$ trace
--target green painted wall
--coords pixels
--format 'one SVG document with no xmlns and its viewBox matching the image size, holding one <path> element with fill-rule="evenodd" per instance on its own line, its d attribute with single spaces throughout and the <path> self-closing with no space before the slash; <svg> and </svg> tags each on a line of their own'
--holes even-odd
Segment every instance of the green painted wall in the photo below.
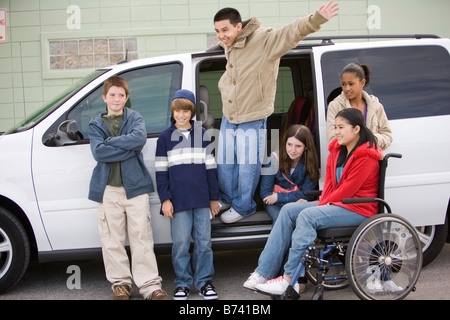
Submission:
<svg viewBox="0 0 450 320">
<path fill-rule="evenodd" d="M 139 58 L 183 52 L 202 51 L 215 43 L 215 39 L 212 18 L 220 8 L 231 6 L 237 8 L 245 19 L 255 16 L 266 26 L 279 27 L 298 17 L 314 12 L 325 1 L 259 0 L 232 0 L 228 1 L 210 0 L 0 0 L 0 9 L 6 9 L 6 21 L 0 21 L 0 27 L 6 28 L 7 42 L 0 42 L 0 132 L 4 131 L 43 105 L 79 78 L 89 73 L 95 66 L 119 61 L 128 46 L 130 58 Z M 450 21 L 447 16 L 450 11 L 450 0 L 340 0 L 340 15 L 325 25 L 317 35 L 386 34 L 403 34 L 430 33 L 450 38 Z"/>
</svg>

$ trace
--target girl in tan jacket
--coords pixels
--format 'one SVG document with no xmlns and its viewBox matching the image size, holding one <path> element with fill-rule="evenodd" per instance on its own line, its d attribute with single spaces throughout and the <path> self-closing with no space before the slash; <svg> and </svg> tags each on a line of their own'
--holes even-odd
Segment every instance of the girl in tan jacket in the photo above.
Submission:
<svg viewBox="0 0 450 320">
<path fill-rule="evenodd" d="M 370 70 L 368 66 L 356 63 L 349 63 L 343 70 L 341 74 L 341 79 L 342 93 L 329 104 L 327 112 L 327 134 L 328 142 L 330 142 L 335 138 L 334 133 L 334 123 L 336 115 L 340 110 L 347 108 L 357 108 L 363 113 L 366 122 L 366 126 L 370 129 L 377 139 L 377 145 L 384 150 L 390 146 L 393 140 L 392 133 L 383 105 L 379 101 L 377 97 L 368 94 L 364 89 L 368 86 L 370 79 Z"/>
</svg>

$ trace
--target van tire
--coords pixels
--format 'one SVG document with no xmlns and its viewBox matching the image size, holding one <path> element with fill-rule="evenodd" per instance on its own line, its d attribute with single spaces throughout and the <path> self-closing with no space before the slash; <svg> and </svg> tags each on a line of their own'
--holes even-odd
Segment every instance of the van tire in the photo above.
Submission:
<svg viewBox="0 0 450 320">
<path fill-rule="evenodd" d="M 23 226 L 17 217 L 16 217 L 7 209 L 0 207 L 0 294 L 12 288 L 21 280 L 27 269 L 30 259 L 30 246 L 27 234 Z"/>
<path fill-rule="evenodd" d="M 448 234 L 448 218 L 443 225 L 438 225 L 426 227 L 416 227 L 420 237 L 420 233 L 424 233 L 428 236 L 430 236 L 428 231 L 427 233 L 427 228 L 431 228 L 431 237 L 429 244 L 424 248 L 423 255 L 423 266 L 425 266 L 433 261 L 438 255 L 441 251 L 446 241 Z"/>
</svg>

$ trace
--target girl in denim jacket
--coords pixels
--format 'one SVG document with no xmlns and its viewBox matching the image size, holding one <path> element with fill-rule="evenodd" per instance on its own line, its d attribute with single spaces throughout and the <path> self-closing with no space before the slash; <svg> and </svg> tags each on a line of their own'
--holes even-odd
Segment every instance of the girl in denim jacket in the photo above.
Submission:
<svg viewBox="0 0 450 320">
<path fill-rule="evenodd" d="M 266 211 L 273 220 L 275 222 L 283 205 L 290 202 L 300 202 L 314 200 L 310 197 L 305 195 L 303 192 L 316 189 L 319 173 L 317 156 L 312 135 L 307 127 L 303 125 L 291 125 L 284 135 L 280 146 L 279 155 L 275 152 L 271 155 L 269 164 L 263 167 L 261 181 L 260 194 L 263 199 Z"/>
</svg>

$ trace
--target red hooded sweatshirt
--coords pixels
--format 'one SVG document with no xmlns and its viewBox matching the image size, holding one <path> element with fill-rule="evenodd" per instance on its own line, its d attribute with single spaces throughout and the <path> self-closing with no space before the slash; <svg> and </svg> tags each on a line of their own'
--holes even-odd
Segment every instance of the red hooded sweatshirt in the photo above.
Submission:
<svg viewBox="0 0 450 320">
<path fill-rule="evenodd" d="M 383 157 L 381 149 L 374 147 L 370 148 L 368 143 L 360 146 L 356 149 L 348 160 L 344 167 L 341 178 L 339 183 L 337 183 L 336 172 L 337 161 L 340 151 L 341 146 L 337 143 L 337 140 L 333 140 L 329 146 L 330 153 L 327 160 L 326 175 L 323 189 L 319 205 L 332 204 L 343 207 L 347 209 L 367 217 L 371 217 L 378 213 L 378 203 L 348 204 L 344 204 L 340 201 L 345 198 L 378 197 L 379 175 L 379 161 Z"/>
</svg>

